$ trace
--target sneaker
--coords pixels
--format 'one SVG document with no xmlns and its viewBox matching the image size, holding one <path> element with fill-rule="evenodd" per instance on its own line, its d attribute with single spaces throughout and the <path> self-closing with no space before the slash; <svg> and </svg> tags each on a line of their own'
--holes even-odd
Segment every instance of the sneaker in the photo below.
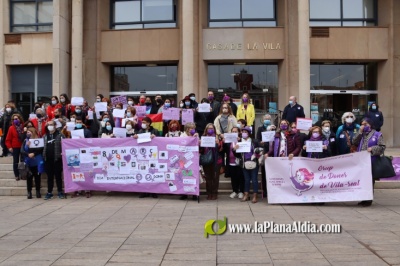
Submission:
<svg viewBox="0 0 400 266">
<path fill-rule="evenodd" d="M 53 198 L 53 194 L 51 193 L 47 193 L 45 197 L 44 196 L 44 200 L 48 200 Z"/>
<path fill-rule="evenodd" d="M 239 195 L 235 192 L 232 192 L 229 197 L 233 199 L 237 197 Z"/>
<path fill-rule="evenodd" d="M 65 199 L 65 197 L 63 193 L 62 192 L 58 192 L 58 198 L 61 199 Z"/>
<path fill-rule="evenodd" d="M 238 198 L 241 199 L 242 199 L 244 195 L 241 191 L 239 194 L 238 192 Z"/>
</svg>

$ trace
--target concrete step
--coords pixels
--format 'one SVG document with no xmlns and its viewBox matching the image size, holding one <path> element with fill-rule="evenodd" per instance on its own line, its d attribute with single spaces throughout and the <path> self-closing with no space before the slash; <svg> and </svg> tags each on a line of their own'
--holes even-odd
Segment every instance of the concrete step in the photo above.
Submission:
<svg viewBox="0 0 400 266">
<path fill-rule="evenodd" d="M 27 195 L 27 191 L 26 186 L 22 187 L 0 187 L 0 196 L 25 196 Z M 41 190 L 42 198 L 47 193 L 47 189 L 44 187 L 42 187 Z M 34 192 L 35 192 L 34 188 L 33 191 Z"/>
<path fill-rule="evenodd" d="M 15 179 L 14 176 L 14 174 L 12 170 L 9 170 L 5 171 L 0 171 L 0 180 L 5 179 Z"/>
<path fill-rule="evenodd" d="M 15 187 L 26 187 L 26 180 L 21 180 L 17 181 L 14 179 L 0 179 L 0 188 Z"/>
<path fill-rule="evenodd" d="M 12 171 L 13 169 L 13 164 L 11 163 L 4 164 L 0 163 L 0 173 L 3 171 Z"/>
</svg>

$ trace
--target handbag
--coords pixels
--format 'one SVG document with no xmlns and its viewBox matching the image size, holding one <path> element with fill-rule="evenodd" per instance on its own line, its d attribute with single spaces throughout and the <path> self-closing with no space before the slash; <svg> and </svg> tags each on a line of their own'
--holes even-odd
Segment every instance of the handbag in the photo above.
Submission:
<svg viewBox="0 0 400 266">
<path fill-rule="evenodd" d="M 252 161 L 246 161 L 244 164 L 244 168 L 247 170 L 252 170 L 256 168 L 257 164 L 256 162 L 251 160 Z"/>
<path fill-rule="evenodd" d="M 210 148 L 205 154 L 201 154 L 200 157 L 200 165 L 205 166 L 205 165 L 209 165 L 213 163 L 213 156 L 212 151 Z"/>
<path fill-rule="evenodd" d="M 383 155 L 376 158 L 372 163 L 372 175 L 374 179 L 387 178 L 391 177 L 396 176 L 396 174 L 392 164 L 392 157 L 388 157 L 388 156 Z"/>
<path fill-rule="evenodd" d="M 27 164 L 24 163 L 26 162 L 21 162 L 18 164 L 19 178 L 19 179 L 24 180 L 26 180 L 28 176 L 30 171 L 29 172 L 29 168 Z"/>
</svg>

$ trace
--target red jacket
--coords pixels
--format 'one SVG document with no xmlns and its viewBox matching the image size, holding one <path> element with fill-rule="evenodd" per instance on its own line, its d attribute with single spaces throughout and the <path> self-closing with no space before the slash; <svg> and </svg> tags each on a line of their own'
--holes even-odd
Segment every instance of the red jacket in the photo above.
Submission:
<svg viewBox="0 0 400 266">
<path fill-rule="evenodd" d="M 48 117 L 49 121 L 50 120 L 54 119 L 54 111 L 57 109 L 62 107 L 63 106 L 59 103 L 55 105 L 49 105 L 47 108 L 46 113 Z"/>
<path fill-rule="evenodd" d="M 45 128 L 46 130 L 46 125 L 48 120 L 47 119 L 43 119 L 42 121 L 41 128 L 41 132 L 39 132 L 38 123 L 38 119 L 36 118 L 32 119 L 31 121 L 38 133 L 39 138 L 40 137 L 43 137 L 46 133 Z"/>
<path fill-rule="evenodd" d="M 21 148 L 22 144 L 18 135 L 18 133 L 15 125 L 11 125 L 13 126 L 10 126 L 9 131 L 8 131 L 5 143 L 7 148 L 9 149 L 11 148 L 15 149 L 16 148 Z M 21 132 L 23 132 L 23 125 L 21 125 L 20 128 L 21 128 Z"/>
</svg>

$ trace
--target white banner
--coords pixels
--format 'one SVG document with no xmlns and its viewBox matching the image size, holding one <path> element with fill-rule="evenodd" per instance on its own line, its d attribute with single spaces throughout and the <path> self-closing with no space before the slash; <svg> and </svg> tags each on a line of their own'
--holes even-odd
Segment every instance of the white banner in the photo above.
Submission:
<svg viewBox="0 0 400 266">
<path fill-rule="evenodd" d="M 294 157 L 291 161 L 287 158 L 270 157 L 265 160 L 265 164 L 267 183 L 268 199 L 268 203 L 272 204 L 291 203 L 335 202 L 373 200 L 373 195 L 371 165 L 371 158 L 369 153 L 365 151 L 321 159 L 314 159 L 302 157 Z"/>
</svg>

